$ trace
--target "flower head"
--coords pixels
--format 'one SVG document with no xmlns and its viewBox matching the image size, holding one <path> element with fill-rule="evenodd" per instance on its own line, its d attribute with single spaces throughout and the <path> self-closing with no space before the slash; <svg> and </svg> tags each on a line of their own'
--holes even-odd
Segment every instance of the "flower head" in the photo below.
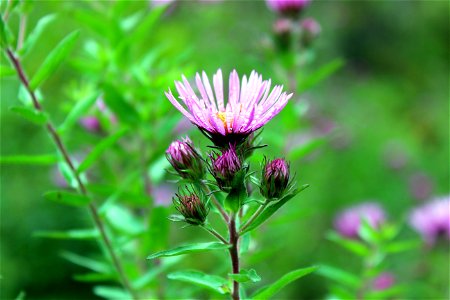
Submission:
<svg viewBox="0 0 450 300">
<path fill-rule="evenodd" d="M 87 116 L 80 119 L 79 122 L 87 131 L 95 133 L 99 132 L 101 128 L 101 126 L 99 121 L 96 117 L 92 116 Z"/>
<path fill-rule="evenodd" d="M 182 140 L 174 140 L 166 151 L 166 157 L 170 163 L 180 176 L 186 179 L 190 179 L 194 180 L 203 178 L 204 172 L 204 166 L 200 157 L 200 156 L 194 148 L 192 141 L 187 137 Z"/>
<path fill-rule="evenodd" d="M 209 80 L 205 72 L 196 74 L 196 85 L 200 94 L 196 94 L 187 79 L 182 75 L 182 82 L 174 82 L 181 101 L 176 100 L 171 91 L 165 93 L 167 98 L 178 110 L 211 139 L 216 146 L 224 147 L 231 143 L 236 145 L 242 143 L 249 134 L 259 129 L 280 112 L 292 95 L 282 91 L 283 86 L 276 86 L 271 90 L 271 80 L 262 81 L 262 76 L 253 71 L 248 79 L 244 75 L 241 83 L 237 71 L 232 71 L 229 78 L 229 92 L 227 101 L 225 101 L 222 74 L 220 68 L 213 77 L 214 94 Z"/>
<path fill-rule="evenodd" d="M 192 225 L 203 225 L 209 212 L 208 206 L 202 200 L 194 190 L 194 189 L 190 190 L 186 186 L 185 189 L 178 192 L 173 199 L 175 207 L 185 219 L 186 222 Z"/>
<path fill-rule="evenodd" d="M 301 38 L 304 45 L 307 46 L 311 45 L 311 44 L 319 35 L 321 31 L 321 27 L 319 23 L 313 18 L 305 18 L 300 24 L 300 25 L 302 29 L 302 34 Z"/>
<path fill-rule="evenodd" d="M 235 176 L 242 168 L 241 161 L 236 152 L 234 146 L 230 146 L 229 148 L 224 151 L 221 155 L 211 155 L 211 173 L 215 178 L 220 188 L 224 189 L 232 187 Z"/>
<path fill-rule="evenodd" d="M 339 213 L 335 219 L 334 224 L 336 230 L 343 236 L 351 238 L 359 238 L 359 230 L 361 226 L 363 220 L 366 220 L 372 227 L 376 228 L 385 222 L 385 215 L 384 211 L 377 203 L 373 202 L 367 202 L 351 207 Z"/>
<path fill-rule="evenodd" d="M 289 184 L 290 177 L 289 164 L 283 159 L 279 158 L 271 161 L 266 161 L 265 165 L 262 171 L 262 177 L 260 189 L 261 194 L 266 198 L 269 199 L 281 198 L 283 195 Z"/>
<path fill-rule="evenodd" d="M 419 232 L 425 242 L 430 245 L 433 245 L 439 236 L 444 236 L 450 239 L 450 196 L 437 198 L 413 210 L 409 218 L 410 224 L 415 230 Z"/>
<path fill-rule="evenodd" d="M 386 272 L 384 272 L 377 276 L 372 282 L 372 286 L 374 290 L 379 291 L 388 289 L 392 287 L 395 283 L 395 279 L 392 273 Z"/>
<path fill-rule="evenodd" d="M 297 17 L 302 10 L 312 1 L 310 0 L 266 0 L 267 5 L 273 10 L 283 15 Z"/>
</svg>

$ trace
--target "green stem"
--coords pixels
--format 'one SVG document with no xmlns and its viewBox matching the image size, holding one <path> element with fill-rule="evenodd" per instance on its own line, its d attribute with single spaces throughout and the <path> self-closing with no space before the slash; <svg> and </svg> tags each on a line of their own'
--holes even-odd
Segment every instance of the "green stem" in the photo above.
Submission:
<svg viewBox="0 0 450 300">
<path fill-rule="evenodd" d="M 231 248 L 229 249 L 232 266 L 232 274 L 240 274 L 239 259 L 239 251 L 238 247 L 239 235 L 236 230 L 236 213 L 233 213 L 230 220 L 229 225 L 229 233 L 230 235 L 229 244 L 231 244 Z M 233 283 L 232 300 L 240 300 L 239 284 L 240 283 L 234 280 Z"/>
<path fill-rule="evenodd" d="M 225 211 L 222 206 L 217 199 L 214 194 L 211 193 L 211 191 L 207 185 L 202 181 L 201 180 L 200 184 L 206 193 L 211 195 L 211 199 L 213 203 L 219 211 L 222 216 L 222 217 L 227 224 L 229 221 L 229 217 L 227 213 Z"/>
<path fill-rule="evenodd" d="M 209 226 L 207 225 L 202 225 L 201 227 L 218 239 L 225 244 L 228 244 L 228 241 L 227 241 L 215 230 Z"/>
<path fill-rule="evenodd" d="M 106 232 L 106 228 L 101 219 L 97 208 L 91 200 L 88 207 L 93 220 L 100 233 L 101 237 L 112 260 L 114 266 L 124 287 L 129 293 L 133 299 L 138 299 L 127 278 L 121 263 L 118 258 L 113 248 L 111 241 Z M 68 153 L 67 149 L 63 143 L 61 138 L 52 123 L 48 120 L 46 127 L 59 152 L 61 153 L 77 182 L 78 188 L 81 194 L 89 197 L 88 192 L 77 171 Z M 11 49 L 6 48 L 6 54 L 14 66 L 21 82 L 31 97 L 34 108 L 41 113 L 43 109 L 34 92 L 30 87 L 28 79 L 19 60 L 14 54 Z"/>
<path fill-rule="evenodd" d="M 249 218 L 245 224 L 244 223 L 239 232 L 239 234 L 240 234 L 244 232 L 246 228 L 248 228 L 255 219 L 262 213 L 269 202 L 267 200 L 265 203 L 260 206 L 250 218 L 250 220 Z"/>
</svg>

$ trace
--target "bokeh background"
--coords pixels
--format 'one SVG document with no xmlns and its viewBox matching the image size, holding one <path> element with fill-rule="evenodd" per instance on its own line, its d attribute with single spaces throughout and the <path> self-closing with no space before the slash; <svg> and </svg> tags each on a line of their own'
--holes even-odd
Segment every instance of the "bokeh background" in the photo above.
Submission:
<svg viewBox="0 0 450 300">
<path fill-rule="evenodd" d="M 313 1 L 303 14 L 315 18 L 323 29 L 313 48 L 314 60 L 298 72 L 305 78 L 326 63 L 342 60 L 342 67 L 322 82 L 296 95 L 291 104 L 265 128 L 262 138 L 270 146 L 260 151 L 262 156 L 286 156 L 300 184 L 309 183 L 311 187 L 293 200 L 256 234 L 258 251 L 246 257 L 243 263 L 256 269 L 265 282 L 272 281 L 293 268 L 324 263 L 358 274 L 360 262 L 324 237 L 332 227 L 336 213 L 347 206 L 366 200 L 377 200 L 386 210 L 390 222 L 402 224 L 400 237 L 419 238 L 408 225 L 408 215 L 413 207 L 436 196 L 449 195 L 449 3 L 445 1 Z M 148 49 L 161 49 L 150 64 L 151 73 L 136 69 L 135 78 L 148 77 L 150 82 L 129 84 L 136 90 L 136 110 L 146 116 L 149 125 L 142 124 L 141 130 L 126 135 L 128 139 L 160 127 L 152 120 L 168 118 L 178 121 L 182 116 L 164 100 L 164 93 L 181 74 L 191 75 L 204 69 L 210 76 L 220 67 L 226 73 L 236 68 L 241 76 L 255 70 L 278 83 L 287 84 L 274 67 L 274 58 L 269 54 L 273 23 L 278 17 L 263 1 L 177 1 L 153 25 L 150 32 L 142 32 L 133 42 L 132 51 L 120 54 L 116 68 L 109 64 L 109 50 L 118 47 L 122 37 L 114 38 L 89 29 L 87 24 L 97 17 L 99 28 L 116 26 L 113 20 L 125 20 L 126 16 L 149 11 L 150 4 L 145 1 L 90 1 L 35 1 L 28 14 L 29 29 L 44 15 L 56 14 L 56 18 L 23 62 L 31 75 L 55 44 L 70 31 L 80 29 L 80 37 L 69 59 L 41 88 L 46 107 L 56 124 L 61 122 L 76 100 L 75 90 L 89 89 L 89 82 L 120 80 L 120 70 L 129 70 Z M 37 231 L 85 227 L 90 221 L 85 209 L 62 206 L 43 199 L 43 193 L 55 188 L 55 166 L 50 164 L 37 165 L 15 164 L 2 161 L 1 169 L 1 298 L 10 300 L 24 290 L 29 299 L 93 299 L 92 283 L 75 281 L 73 277 L 84 269 L 69 262 L 61 255 L 66 251 L 95 255 L 98 251 L 96 242 L 47 239 L 36 236 Z M 448 297 L 449 265 L 448 245 L 444 243 L 430 251 L 420 247 L 388 258 L 389 269 L 399 283 L 408 284 L 403 299 L 444 299 Z M 44 129 L 21 119 L 8 108 L 18 104 L 19 83 L 14 77 L 1 76 L 1 156 L 53 153 L 54 149 Z M 317 275 L 310 275 L 286 287 L 279 295 L 279 299 L 325 299 L 329 280 Z M 93 175 L 99 183 L 107 179 L 113 185 L 129 178 L 127 172 L 140 163 L 138 155 L 122 158 L 123 165 L 108 168 L 104 166 L 124 153 L 117 151 L 108 154 L 99 168 L 107 171 Z M 101 139 L 76 124 L 72 134 L 65 138 L 72 152 L 81 155 Z M 227 256 L 196 254 L 184 259 L 182 264 L 208 270 L 227 270 Z M 194 228 L 180 229 L 180 225 L 164 219 L 170 232 L 168 244 L 172 246 L 199 236 Z M 155 152 L 161 157 L 170 140 L 181 135 L 171 131 L 171 135 L 140 146 L 144 151 Z M 189 133 L 195 142 L 205 148 L 207 141 L 193 129 Z M 134 259 L 145 265 L 145 256 L 152 251 L 142 248 L 142 256 Z M 161 169 L 166 166 L 155 158 L 150 170 Z M 18 15 L 11 15 L 10 28 L 17 28 Z M 168 282 L 166 288 L 184 288 L 184 284 Z M 121 91 L 126 91 L 128 85 L 122 82 Z M 158 184 L 168 179 L 164 174 Z M 146 206 L 144 196 L 139 205 Z M 3 55 L 2 65 L 8 64 Z"/>
</svg>

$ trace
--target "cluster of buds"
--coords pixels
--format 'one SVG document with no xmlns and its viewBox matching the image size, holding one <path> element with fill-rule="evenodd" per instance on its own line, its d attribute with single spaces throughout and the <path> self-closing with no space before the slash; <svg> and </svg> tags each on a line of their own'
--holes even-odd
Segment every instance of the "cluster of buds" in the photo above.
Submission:
<svg viewBox="0 0 450 300">
<path fill-rule="evenodd" d="M 309 4 L 311 0 L 267 0 L 268 7 L 277 12 L 280 16 L 274 23 L 273 27 L 274 39 L 277 46 L 281 51 L 285 51 L 289 49 L 294 42 L 300 42 L 301 47 L 310 47 L 320 34 L 321 30 L 321 26 L 315 19 L 310 17 L 308 18 L 300 19 L 300 16 L 303 11 Z M 299 35 L 299 39 L 295 37 Z"/>
<path fill-rule="evenodd" d="M 260 188 L 260 192 L 265 198 L 269 200 L 278 199 L 282 197 L 285 193 L 288 188 L 290 181 L 290 168 L 289 164 L 283 158 L 279 158 L 271 161 L 266 160 L 263 168 L 261 177 L 262 177 Z"/>
<path fill-rule="evenodd" d="M 166 156 L 168 160 L 174 169 L 182 178 L 186 179 L 195 180 L 199 180 L 203 178 L 205 173 L 205 169 L 201 158 L 197 151 L 194 147 L 192 142 L 187 136 L 182 140 L 176 140 L 172 142 L 166 152 Z"/>
<path fill-rule="evenodd" d="M 184 221 L 192 225 L 202 225 L 205 223 L 209 210 L 207 201 L 204 201 L 201 193 L 197 193 L 193 188 L 184 187 L 186 188 L 183 190 L 179 190 L 179 192 L 175 194 L 175 197 L 173 197 L 173 202 L 176 208 L 184 218 Z"/>
</svg>

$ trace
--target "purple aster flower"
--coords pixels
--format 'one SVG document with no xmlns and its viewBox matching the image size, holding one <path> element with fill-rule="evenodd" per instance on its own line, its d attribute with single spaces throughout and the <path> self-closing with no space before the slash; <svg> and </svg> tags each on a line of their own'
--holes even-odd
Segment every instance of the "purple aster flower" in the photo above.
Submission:
<svg viewBox="0 0 450 300">
<path fill-rule="evenodd" d="M 211 173 L 215 178 L 218 184 L 221 189 L 225 189 L 231 187 L 236 174 L 242 169 L 241 161 L 238 156 L 234 147 L 232 145 L 220 155 L 211 155 Z"/>
<path fill-rule="evenodd" d="M 231 73 L 229 79 L 229 96 L 225 102 L 222 74 L 220 68 L 213 77 L 214 94 L 209 80 L 205 72 L 196 74 L 196 83 L 200 96 L 196 94 L 186 78 L 182 76 L 182 82 L 174 82 L 181 101 L 177 101 L 170 90 L 165 93 L 170 102 L 218 146 L 227 146 L 231 143 L 236 144 L 242 143 L 248 135 L 262 127 L 283 109 L 292 95 L 282 91 L 284 86 L 276 86 L 271 90 L 271 80 L 262 81 L 262 76 L 253 71 L 248 79 L 244 75 L 241 83 L 238 74 L 234 69 Z"/>
<path fill-rule="evenodd" d="M 377 276 L 372 282 L 373 289 L 379 291 L 388 289 L 392 287 L 395 283 L 395 280 L 394 275 L 388 272 L 384 272 Z"/>
<path fill-rule="evenodd" d="M 427 244 L 432 245 L 435 243 L 439 236 L 444 236 L 450 239 L 450 196 L 443 196 L 445 197 L 436 198 L 429 202 L 413 210 L 410 215 L 409 220 L 411 225 L 422 237 Z"/>
<path fill-rule="evenodd" d="M 358 232 L 362 223 L 362 220 L 366 220 L 371 227 L 377 228 L 385 222 L 385 213 L 383 209 L 377 203 L 373 202 L 365 202 L 347 209 L 338 214 L 334 222 L 335 229 L 343 236 L 351 238 L 358 238 L 359 236 Z"/>
<path fill-rule="evenodd" d="M 297 17 L 300 12 L 312 1 L 310 0 L 266 0 L 266 2 L 270 9 L 271 9 L 283 15 Z"/>
<path fill-rule="evenodd" d="M 163 184 L 161 185 L 153 186 L 149 187 L 148 191 L 147 191 L 152 197 L 154 201 L 154 205 L 157 206 L 162 206 L 166 207 L 170 205 L 172 196 L 175 191 L 174 187 L 172 185 L 168 184 Z"/>
<path fill-rule="evenodd" d="M 204 172 L 204 166 L 200 156 L 195 149 L 191 140 L 187 137 L 182 140 L 176 140 L 171 143 L 169 147 L 166 151 L 166 155 L 167 159 L 179 175 L 184 178 L 189 179 L 195 180 L 203 178 Z"/>
<path fill-rule="evenodd" d="M 92 116 L 88 116 L 81 118 L 79 121 L 80 123 L 87 131 L 95 133 L 99 132 L 101 127 L 99 120 L 96 117 Z"/>
<path fill-rule="evenodd" d="M 288 163 L 283 159 L 279 158 L 271 161 L 266 161 L 264 167 L 262 171 L 262 177 L 260 189 L 261 194 L 267 199 L 272 199 L 281 198 L 288 186 L 290 178 L 290 167 Z"/>
</svg>

